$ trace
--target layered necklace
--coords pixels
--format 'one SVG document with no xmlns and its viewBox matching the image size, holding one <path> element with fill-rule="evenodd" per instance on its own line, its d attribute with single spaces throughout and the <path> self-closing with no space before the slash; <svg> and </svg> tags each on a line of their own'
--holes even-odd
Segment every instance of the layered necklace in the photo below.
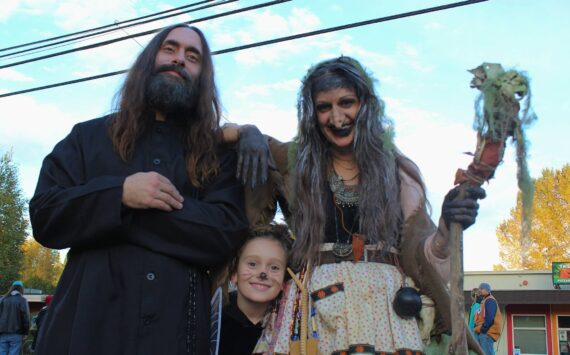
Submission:
<svg viewBox="0 0 570 355">
<path fill-rule="evenodd" d="M 335 211 L 334 215 L 335 223 L 336 240 L 333 246 L 332 251 L 335 256 L 342 257 L 346 257 L 353 253 L 353 244 L 355 239 L 358 239 L 359 235 L 356 235 L 353 231 L 356 220 L 354 220 L 350 230 L 345 226 L 343 208 L 358 206 L 359 197 L 358 184 L 347 185 L 346 183 L 354 180 L 358 178 L 359 174 L 357 171 L 352 177 L 345 179 L 339 175 L 334 168 L 334 161 L 333 166 L 329 174 L 329 183 L 333 196 L 333 203 L 335 206 Z M 337 215 L 340 215 L 340 225 L 349 237 L 347 241 L 341 241 L 339 235 L 339 225 Z M 346 171 L 356 170 L 356 168 L 351 169 L 341 166 Z M 352 244 L 350 240 L 352 236 L 353 242 Z"/>
<path fill-rule="evenodd" d="M 344 178 L 338 174 L 335 168 L 335 160 L 333 158 L 332 168 L 329 174 L 329 184 L 334 196 L 334 202 L 344 207 L 348 206 L 352 207 L 358 205 L 359 196 L 358 189 L 358 184 L 346 184 L 353 181 L 359 177 L 359 172 L 356 166 L 351 168 L 343 166 L 338 161 L 336 164 L 344 170 L 350 172 L 357 171 L 349 178 Z"/>
<path fill-rule="evenodd" d="M 349 206 L 347 207 L 357 206 L 359 198 L 358 185 L 346 185 L 344 179 L 340 176 L 336 174 L 333 169 L 329 176 L 329 182 L 330 188 L 333 193 L 335 203 L 340 205 L 343 207 Z M 358 175 L 358 174 L 353 178 L 351 180 L 355 179 Z"/>
</svg>

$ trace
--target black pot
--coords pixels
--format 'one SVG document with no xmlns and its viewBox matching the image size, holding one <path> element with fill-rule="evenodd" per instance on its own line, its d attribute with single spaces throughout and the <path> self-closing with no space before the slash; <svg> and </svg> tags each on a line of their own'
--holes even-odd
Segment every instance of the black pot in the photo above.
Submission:
<svg viewBox="0 0 570 355">
<path fill-rule="evenodd" d="M 396 294 L 393 301 L 393 307 L 397 315 L 403 318 L 417 317 L 422 307 L 422 303 L 421 298 L 419 292 L 415 288 L 409 287 L 401 287 Z"/>
</svg>

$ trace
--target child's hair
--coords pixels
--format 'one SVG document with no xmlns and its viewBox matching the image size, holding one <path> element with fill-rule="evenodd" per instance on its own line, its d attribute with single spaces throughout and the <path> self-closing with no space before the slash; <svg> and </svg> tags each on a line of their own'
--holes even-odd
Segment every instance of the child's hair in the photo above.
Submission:
<svg viewBox="0 0 570 355">
<path fill-rule="evenodd" d="M 239 259 L 246 245 L 251 241 L 258 238 L 263 238 L 278 241 L 281 245 L 287 256 L 287 262 L 289 259 L 289 253 L 291 249 L 292 242 L 292 238 L 288 228 L 286 225 L 277 223 L 272 223 L 270 224 L 257 226 L 250 229 L 247 239 L 238 250 L 234 257 L 232 259 L 228 267 L 228 278 L 237 272 L 237 268 L 239 263 Z"/>
</svg>

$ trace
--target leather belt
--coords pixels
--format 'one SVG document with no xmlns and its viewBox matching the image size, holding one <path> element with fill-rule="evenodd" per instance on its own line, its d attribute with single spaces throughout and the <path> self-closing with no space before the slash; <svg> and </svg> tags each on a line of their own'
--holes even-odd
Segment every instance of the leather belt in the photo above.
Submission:
<svg viewBox="0 0 570 355">
<path fill-rule="evenodd" d="M 365 249 L 363 252 L 363 255 L 359 261 L 364 262 L 370 262 L 383 263 L 393 265 L 399 265 L 398 255 L 394 253 L 380 250 Z M 343 257 L 338 256 L 333 253 L 332 250 L 327 250 L 325 251 L 320 251 L 319 256 L 319 260 L 318 265 L 344 262 L 345 261 L 355 261 L 352 253 L 350 255 Z"/>
</svg>

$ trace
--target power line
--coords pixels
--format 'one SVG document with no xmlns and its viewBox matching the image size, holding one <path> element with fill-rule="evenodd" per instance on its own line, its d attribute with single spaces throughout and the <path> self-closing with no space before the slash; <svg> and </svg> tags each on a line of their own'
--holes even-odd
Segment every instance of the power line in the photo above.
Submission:
<svg viewBox="0 0 570 355">
<path fill-rule="evenodd" d="M 111 40 L 101 42 L 89 45 L 47 55 L 26 60 L 12 63 L 0 66 L 0 69 L 11 67 L 37 61 L 75 52 L 99 47 L 129 39 L 146 35 L 158 32 L 163 29 L 162 27 L 142 32 L 133 35 L 121 37 Z M 291 1 L 293 0 L 276 0 L 244 8 L 230 11 L 197 19 L 195 20 L 184 22 L 184 24 L 190 24 L 227 16 L 256 9 Z M 234 2 L 239 0 L 226 0 L 226 3 Z"/>
<path fill-rule="evenodd" d="M 94 80 L 121 74 L 125 73 L 129 70 L 122 70 L 93 76 L 82 78 L 70 81 L 57 83 L 49 85 L 27 89 L 15 92 L 4 94 L 0 94 L 0 98 L 17 95 L 26 93 L 36 91 L 44 90 L 61 86 L 69 85 L 79 83 L 86 81 Z"/>
<path fill-rule="evenodd" d="M 9 57 L 13 58 L 28 55 L 24 53 L 26 53 L 39 49 L 56 46 L 59 44 L 62 44 L 71 42 L 76 43 L 83 39 L 94 37 L 101 35 L 106 33 L 113 32 L 127 28 L 144 24 L 160 20 L 167 18 L 174 17 L 182 14 L 189 13 L 226 4 L 239 0 L 227 0 L 220 2 L 189 10 L 182 11 L 148 20 L 143 21 L 124 26 L 121 26 L 89 34 L 56 42 L 35 47 L 2 55 L 0 55 L 0 58 Z M 156 14 L 145 16 L 155 16 Z M 13 56 L 17 54 L 21 54 L 18 56 Z M 28 53 L 31 54 L 38 52 Z M 208 0 L 209 2 L 213 0 Z M 202 2 L 197 4 L 204 3 Z"/>
<path fill-rule="evenodd" d="M 251 48 L 302 38 L 348 29 L 393 20 L 444 10 L 488 1 L 489 0 L 467 0 L 460 2 L 454 3 L 403 13 L 397 14 L 369 20 L 347 24 L 299 34 L 277 38 L 273 39 L 240 46 L 238 46 L 213 52 L 213 54 L 222 54 Z"/>
<path fill-rule="evenodd" d="M 458 7 L 465 6 L 488 1 L 489 0 L 468 0 L 414 11 L 387 16 L 369 20 L 347 24 L 309 32 L 288 36 L 273 39 L 225 49 L 212 52 L 212 55 L 224 54 L 237 51 L 293 40 L 342 30 L 352 28 L 409 17 Z M 63 86 L 85 81 L 93 80 L 125 73 L 129 70 L 122 70 L 115 72 L 64 82 L 54 84 L 46 86 L 33 88 L 4 94 L 0 94 L 0 98 L 21 94 L 29 92 L 42 90 L 60 86 Z"/>
<path fill-rule="evenodd" d="M 213 1 L 215 0 L 204 0 L 199 2 L 181 6 L 177 8 L 166 10 L 159 12 L 132 19 L 126 20 L 119 22 L 90 29 L 80 31 L 64 35 L 49 38 L 37 41 L 27 43 L 5 48 L 0 49 L 0 52 L 12 49 L 15 49 L 27 46 L 46 42 L 63 38 L 94 31 L 130 22 L 143 19 L 154 16 L 183 9 L 184 8 L 190 7 Z"/>
<path fill-rule="evenodd" d="M 22 57 L 27 55 L 34 54 L 51 50 L 57 48 L 65 47 L 71 44 L 73 44 L 88 41 L 88 40 L 105 36 L 105 34 L 101 34 L 99 35 L 91 35 L 90 37 L 83 39 L 78 40 L 68 44 L 55 45 L 52 45 L 52 48 L 47 48 L 39 49 L 32 51 L 29 53 L 22 54 L 13 56 L 11 56 L 12 52 L 9 59 Z M 118 28 L 117 31 L 122 29 L 123 28 Z"/>
<path fill-rule="evenodd" d="M 129 36 L 125 36 L 114 39 L 96 43 L 72 49 L 54 53 L 47 55 L 33 58 L 0 66 L 0 69 L 16 66 L 50 58 L 76 52 L 99 47 L 134 38 L 158 32 L 164 28 L 162 27 L 151 30 L 145 31 L 135 34 Z M 185 24 L 189 24 L 209 20 L 234 14 L 276 4 L 286 2 L 292 0 L 275 0 L 273 1 L 241 9 L 234 10 L 214 15 L 208 16 L 195 20 L 184 22 Z M 231 3 L 239 0 L 226 0 L 225 3 Z"/>
</svg>

